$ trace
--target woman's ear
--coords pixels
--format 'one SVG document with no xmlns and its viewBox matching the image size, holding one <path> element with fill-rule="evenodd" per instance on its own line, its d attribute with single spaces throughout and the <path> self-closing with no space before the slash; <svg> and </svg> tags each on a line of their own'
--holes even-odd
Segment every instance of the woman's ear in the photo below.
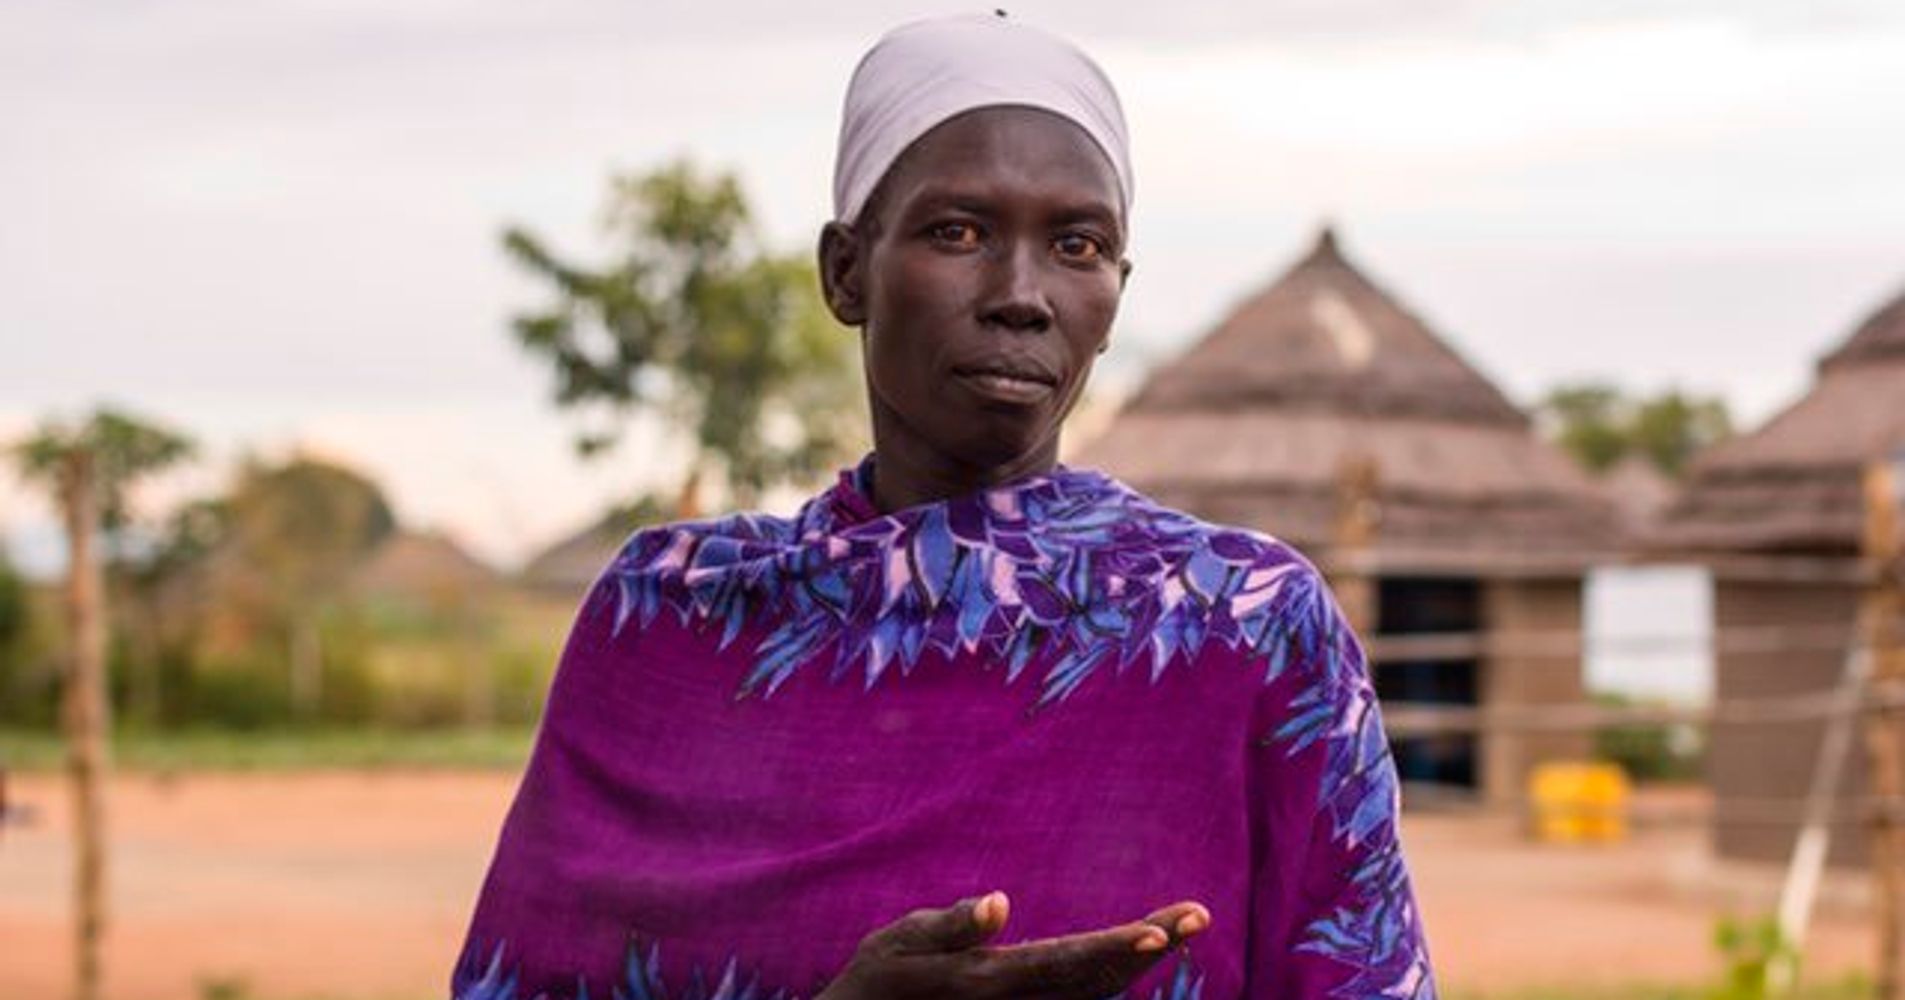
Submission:
<svg viewBox="0 0 1905 1000">
<path fill-rule="evenodd" d="M 1121 258 L 1119 263 L 1120 285 L 1120 291 L 1124 291 L 1134 267 L 1133 262 L 1128 258 Z"/>
<path fill-rule="evenodd" d="M 818 246 L 818 269 L 824 297 L 830 311 L 838 322 L 849 327 L 862 327 L 866 319 L 864 292 L 864 253 L 861 239 L 852 227 L 836 221 L 827 223 L 821 231 Z"/>
</svg>

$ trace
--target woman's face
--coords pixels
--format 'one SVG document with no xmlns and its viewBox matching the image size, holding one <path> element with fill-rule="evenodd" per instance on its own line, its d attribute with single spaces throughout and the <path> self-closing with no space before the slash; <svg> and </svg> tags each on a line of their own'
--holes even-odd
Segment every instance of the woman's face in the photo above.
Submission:
<svg viewBox="0 0 1905 1000">
<path fill-rule="evenodd" d="M 939 124 L 906 150 L 884 177 L 853 231 L 831 225 L 821 241 L 822 276 L 830 306 L 843 323 L 862 328 L 876 443 L 883 453 L 904 448 L 911 459 L 982 470 L 1054 459 L 1060 423 L 1077 400 L 1113 323 L 1127 267 L 1117 176 L 1104 154 L 1081 127 L 1059 116 L 1031 108 L 1005 107 L 971 111 Z"/>
</svg>

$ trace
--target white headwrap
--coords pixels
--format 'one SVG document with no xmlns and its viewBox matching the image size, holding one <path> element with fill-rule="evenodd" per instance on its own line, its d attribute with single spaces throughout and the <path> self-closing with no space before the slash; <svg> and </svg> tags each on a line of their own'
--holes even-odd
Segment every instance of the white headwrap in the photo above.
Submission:
<svg viewBox="0 0 1905 1000">
<path fill-rule="evenodd" d="M 854 222 L 880 179 L 908 146 L 936 125 L 967 110 L 993 106 L 1028 106 L 1050 111 L 1077 123 L 1102 149 L 1118 176 L 1122 208 L 1128 209 L 1134 191 L 1126 124 L 1114 87 L 1099 66 L 1071 42 L 1014 21 L 1001 14 L 934 18 L 905 25 L 886 34 L 864 57 L 855 70 L 846 93 L 834 175 L 835 219 Z"/>
</svg>

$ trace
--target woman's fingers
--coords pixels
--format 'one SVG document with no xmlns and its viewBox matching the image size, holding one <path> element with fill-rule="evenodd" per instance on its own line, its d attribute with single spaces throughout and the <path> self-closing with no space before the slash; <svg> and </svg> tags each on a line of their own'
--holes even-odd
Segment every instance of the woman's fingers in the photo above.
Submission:
<svg viewBox="0 0 1905 1000">
<path fill-rule="evenodd" d="M 1043 1000 L 1093 1000 L 1122 992 L 1169 953 L 1170 948 L 1208 929 L 1212 917 L 1203 905 L 1188 900 L 1151 912 L 1144 919 L 1115 927 L 1001 947 L 982 947 L 1004 927 L 1011 905 L 1003 892 L 994 892 L 940 909 L 919 909 L 868 936 L 841 981 L 846 996 L 998 998 L 1039 998 Z"/>
<path fill-rule="evenodd" d="M 1153 925 L 1139 923 L 1106 930 L 1049 939 L 998 949 L 980 960 L 976 978 L 989 987 L 989 994 L 1002 997 L 1099 998 L 1120 993 L 1167 954 L 1165 934 Z"/>
<path fill-rule="evenodd" d="M 976 947 L 992 937 L 1003 927 L 1009 914 L 1009 899 L 1004 893 L 995 891 L 980 897 L 965 899 L 947 908 L 917 910 L 885 928 L 879 936 L 884 939 L 881 943 L 896 952 L 909 954 L 957 952 Z"/>
<path fill-rule="evenodd" d="M 1203 932 L 1211 924 L 1211 915 L 1203 905 L 1194 901 L 1183 901 L 1160 909 L 1146 916 L 1142 922 L 1153 925 L 1165 931 L 1170 938 L 1170 943 L 1174 944 Z"/>
<path fill-rule="evenodd" d="M 996 989 L 996 995 L 1060 998 L 1099 998 L 1123 991 L 1169 953 L 1169 949 L 1209 927 L 1209 911 L 1195 902 L 1182 902 L 1153 912 L 1143 920 L 1113 928 L 988 950 L 980 960 L 979 979 Z"/>
</svg>

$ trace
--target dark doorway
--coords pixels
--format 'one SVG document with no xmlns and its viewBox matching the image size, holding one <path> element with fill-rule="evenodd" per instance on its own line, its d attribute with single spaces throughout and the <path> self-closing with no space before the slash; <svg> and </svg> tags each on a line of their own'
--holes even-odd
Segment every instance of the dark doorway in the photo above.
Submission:
<svg viewBox="0 0 1905 1000">
<path fill-rule="evenodd" d="M 1480 636 L 1481 624 L 1480 586 L 1475 579 L 1455 578 L 1401 577 L 1380 580 L 1377 632 L 1383 636 L 1460 633 Z M 1384 704 L 1477 705 L 1479 697 L 1479 663 L 1472 654 L 1464 658 L 1387 661 L 1374 665 L 1374 681 Z M 1474 789 L 1477 782 L 1477 741 L 1473 734 L 1447 734 L 1397 739 L 1392 743 L 1401 780 Z"/>
</svg>

